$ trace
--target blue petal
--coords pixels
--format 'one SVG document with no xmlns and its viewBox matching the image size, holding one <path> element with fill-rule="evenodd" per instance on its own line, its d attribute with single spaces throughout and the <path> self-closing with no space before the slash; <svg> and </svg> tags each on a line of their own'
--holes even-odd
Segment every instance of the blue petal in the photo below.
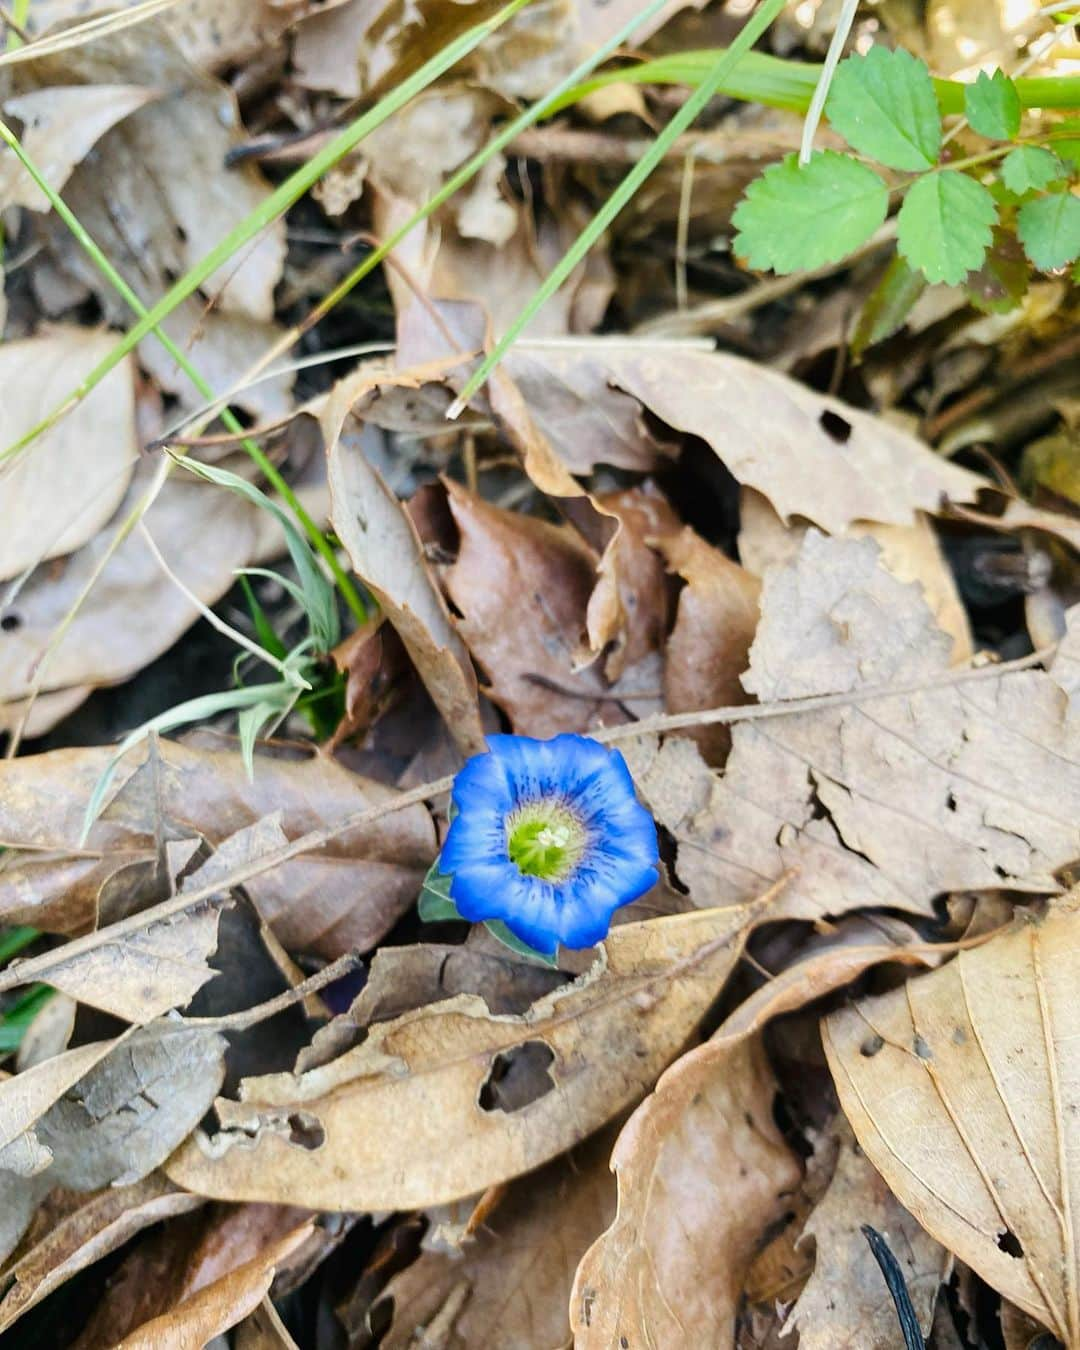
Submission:
<svg viewBox="0 0 1080 1350">
<path fill-rule="evenodd" d="M 524 876 L 514 868 L 515 878 L 503 896 L 505 909 L 498 915 L 514 935 L 538 951 L 548 954 L 555 952 L 560 933 L 559 907 L 555 891 L 551 884 L 534 877 Z"/>
</svg>

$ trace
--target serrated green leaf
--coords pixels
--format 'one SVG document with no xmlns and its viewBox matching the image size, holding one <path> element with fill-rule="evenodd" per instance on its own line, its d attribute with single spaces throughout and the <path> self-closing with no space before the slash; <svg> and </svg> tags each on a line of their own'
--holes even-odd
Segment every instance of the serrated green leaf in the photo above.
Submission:
<svg viewBox="0 0 1080 1350">
<path fill-rule="evenodd" d="M 927 64 L 901 49 L 893 51 L 874 45 L 865 55 L 850 56 L 838 66 L 826 104 L 826 114 L 832 125 L 856 151 L 895 169 L 916 170 L 931 168 L 937 161 L 941 142 L 941 116 Z"/>
<path fill-rule="evenodd" d="M 895 333 L 904 323 L 913 306 L 925 290 L 927 283 L 923 275 L 909 266 L 905 259 L 897 254 L 892 259 L 882 278 L 863 306 L 851 344 L 852 354 L 857 360 L 867 348 Z"/>
<path fill-rule="evenodd" d="M 503 945 L 515 953 L 536 961 L 553 968 L 557 966 L 557 955 L 545 953 L 533 948 L 514 935 L 504 922 L 497 920 L 491 920 L 483 924 L 489 932 Z"/>
<path fill-rule="evenodd" d="M 923 175 L 909 189 L 898 216 L 898 248 L 912 266 L 922 271 L 929 281 L 956 285 L 970 272 L 979 268 L 992 238 L 992 229 L 997 219 L 997 209 L 992 196 L 981 184 L 961 172 L 943 171 Z"/>
<path fill-rule="evenodd" d="M 1065 266 L 1074 261 L 1080 253 L 1080 199 L 1067 192 L 1037 198 L 1024 204 L 1020 209 L 1017 219 L 1018 234 L 1028 257 L 1037 268 L 1044 271 L 1054 270 Z"/>
<path fill-rule="evenodd" d="M 794 154 L 769 168 L 749 185 L 732 218 L 738 231 L 733 246 L 737 255 L 746 259 L 751 267 L 785 274 L 806 269 L 812 269 L 840 259 L 863 243 L 884 221 L 888 207 L 888 190 L 879 175 L 847 155 L 826 151 L 813 154 L 808 164 L 800 167 Z"/>
<path fill-rule="evenodd" d="M 451 875 L 440 873 L 437 860 L 429 869 L 423 881 L 418 903 L 419 917 L 425 922 L 461 921 L 461 916 L 450 897 Z"/>
<path fill-rule="evenodd" d="M 1019 132 L 1021 117 L 1021 103 L 1014 83 L 1002 70 L 996 70 L 991 77 L 985 72 L 980 72 L 975 82 L 966 86 L 964 91 L 965 113 L 972 128 L 986 138 L 998 140 L 1012 140 Z"/>
<path fill-rule="evenodd" d="M 1032 190 L 1042 189 L 1067 176 L 1068 172 L 1067 166 L 1049 150 L 1033 146 L 1022 146 L 1011 151 L 1003 160 L 1001 166 L 1001 177 L 1005 185 L 1011 192 L 1020 195 Z"/>
</svg>

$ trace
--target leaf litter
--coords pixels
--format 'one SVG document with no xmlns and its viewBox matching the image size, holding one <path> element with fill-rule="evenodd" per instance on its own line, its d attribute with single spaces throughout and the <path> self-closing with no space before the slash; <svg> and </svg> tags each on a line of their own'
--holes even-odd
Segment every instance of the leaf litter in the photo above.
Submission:
<svg viewBox="0 0 1080 1350">
<path fill-rule="evenodd" d="M 748 181 L 799 145 L 799 116 L 720 98 L 542 309 L 458 422 L 445 415 L 480 360 L 686 93 L 686 84 L 616 82 L 523 132 L 324 315 L 322 299 L 518 112 L 630 19 L 629 5 L 533 3 L 369 136 L 283 215 L 266 206 L 285 176 L 490 7 L 293 1 L 107 7 L 36 0 L 6 54 L 2 110 L 49 192 L 8 146 L 0 154 L 4 211 L 0 591 L 0 975 L 0 1330 L 17 1346 L 553 1348 L 898 1346 L 898 1306 L 862 1230 L 884 1238 L 920 1336 L 935 1350 L 1080 1340 L 1072 1143 L 1080 823 L 1080 531 L 1076 519 L 1075 279 L 1016 266 L 1007 202 L 984 267 L 951 287 L 901 285 L 886 237 L 812 277 L 759 280 L 733 249 L 732 211 Z M 620 749 L 660 833 L 658 880 L 597 946 L 544 964 L 418 899 L 445 836 L 452 778 L 491 733 L 588 735 Z M 1047 17 L 1001 3 L 860 6 L 848 42 L 859 52 L 901 46 L 970 86 L 982 68 L 1067 74 Z M 49 200 L 56 192 L 142 302 L 151 305 L 254 210 L 264 226 L 162 321 L 165 333 L 231 412 L 222 417 L 152 332 L 111 365 L 128 307 Z M 730 44 L 738 7 L 670 3 L 622 46 L 637 61 Z M 312 623 L 322 563 L 249 492 L 270 474 L 300 501 L 356 596 Z M 838 23 L 837 6 L 808 5 L 786 14 L 757 53 L 819 61 Z M 838 128 L 860 137 L 855 67 L 846 67 L 817 144 L 841 160 Z M 187 729 L 139 739 L 100 791 L 117 741 L 174 705 L 203 698 Z M 267 715 L 254 700 L 293 660 L 304 673 Z M 922 99 L 919 166 L 935 157 L 940 121 Z M 242 493 L 186 470 L 181 455 L 242 477 Z M 966 155 L 988 114 L 945 126 Z"/>
</svg>

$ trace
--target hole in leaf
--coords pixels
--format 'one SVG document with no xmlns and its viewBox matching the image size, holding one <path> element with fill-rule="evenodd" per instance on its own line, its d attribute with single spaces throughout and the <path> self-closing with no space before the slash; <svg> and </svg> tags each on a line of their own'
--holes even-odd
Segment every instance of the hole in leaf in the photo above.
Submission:
<svg viewBox="0 0 1080 1350">
<path fill-rule="evenodd" d="M 22 619 L 17 613 L 7 613 L 0 620 L 0 630 L 7 632 L 13 632 L 18 630 L 22 625 Z"/>
<path fill-rule="evenodd" d="M 1011 1230 L 1007 1229 L 998 1237 L 997 1244 L 998 1248 L 1012 1257 L 1018 1259 L 1023 1258 L 1024 1250 L 1019 1240 Z"/>
<path fill-rule="evenodd" d="M 819 422 L 823 430 L 836 442 L 843 444 L 849 440 L 853 429 L 851 424 L 841 416 L 829 409 L 825 409 L 820 415 Z"/>
<path fill-rule="evenodd" d="M 949 791 L 946 799 L 946 807 L 951 812 L 956 812 L 957 808 L 957 801 L 955 795 L 952 791 Z"/>
<path fill-rule="evenodd" d="M 883 1048 L 885 1043 L 882 1037 L 876 1033 L 872 1033 L 865 1039 L 860 1047 L 860 1053 L 863 1057 L 872 1058 Z"/>
<path fill-rule="evenodd" d="M 914 1052 L 920 1059 L 927 1060 L 933 1059 L 933 1053 L 930 1046 L 921 1034 L 916 1033 L 913 1040 L 913 1048 Z"/>
<path fill-rule="evenodd" d="M 325 1142 L 325 1131 L 319 1119 L 310 1113 L 300 1111 L 290 1115 L 288 1121 L 290 1128 L 289 1142 L 307 1150 L 319 1149 Z"/>
<path fill-rule="evenodd" d="M 478 1100 L 481 1109 L 487 1111 L 498 1110 L 509 1113 L 522 1109 L 551 1091 L 555 1084 L 548 1070 L 556 1057 L 551 1049 L 544 1041 L 534 1040 L 496 1055 L 487 1078 L 481 1087 Z"/>
</svg>

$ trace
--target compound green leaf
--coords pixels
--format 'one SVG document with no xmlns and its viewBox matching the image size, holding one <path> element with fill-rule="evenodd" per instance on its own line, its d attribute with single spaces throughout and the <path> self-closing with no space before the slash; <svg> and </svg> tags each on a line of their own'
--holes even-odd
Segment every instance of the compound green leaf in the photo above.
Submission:
<svg viewBox="0 0 1080 1350">
<path fill-rule="evenodd" d="M 1021 104 L 1015 84 L 1003 71 L 998 70 L 991 76 L 981 71 L 975 83 L 967 85 L 964 92 L 965 113 L 972 128 L 981 135 L 990 139 L 1011 140 L 1018 134 L 1021 120 Z"/>
<path fill-rule="evenodd" d="M 997 209 L 992 196 L 981 184 L 961 172 L 945 171 L 925 175 L 914 183 L 908 192 L 898 217 L 898 248 L 910 265 L 922 271 L 929 281 L 956 285 L 971 271 L 979 268 L 992 238 L 992 229 L 997 219 Z"/>
<path fill-rule="evenodd" d="M 1001 164 L 1001 177 L 1006 187 L 1015 194 L 1020 195 L 1032 190 L 1042 189 L 1067 176 L 1068 169 L 1057 156 L 1047 149 L 1033 146 L 1022 146 L 1010 151 Z"/>
<path fill-rule="evenodd" d="M 1018 212 L 1017 223 L 1018 234 L 1028 256 L 1036 267 L 1045 271 L 1053 270 L 1066 266 L 1080 255 L 1080 199 L 1067 192 L 1042 197 L 1025 203 Z"/>
<path fill-rule="evenodd" d="M 875 172 L 849 156 L 830 151 L 815 153 L 806 165 L 800 167 L 794 154 L 769 168 L 749 186 L 732 219 L 738 231 L 734 243 L 735 252 L 757 270 L 771 269 L 782 274 L 819 267 L 840 259 L 862 244 L 884 221 L 888 207 L 888 193 L 885 183 Z"/>
<path fill-rule="evenodd" d="M 891 51 L 876 45 L 863 56 L 850 56 L 837 67 L 826 105 L 826 113 L 832 125 L 856 151 L 897 169 L 916 170 L 931 168 L 937 161 L 941 140 L 941 118 L 930 73 L 925 63 L 903 50 Z"/>
<path fill-rule="evenodd" d="M 926 279 L 921 273 L 911 268 L 903 257 L 896 253 L 883 276 L 863 306 L 851 342 L 851 353 L 857 360 L 868 347 L 891 336 L 903 326 L 911 310 L 926 288 Z"/>
</svg>

